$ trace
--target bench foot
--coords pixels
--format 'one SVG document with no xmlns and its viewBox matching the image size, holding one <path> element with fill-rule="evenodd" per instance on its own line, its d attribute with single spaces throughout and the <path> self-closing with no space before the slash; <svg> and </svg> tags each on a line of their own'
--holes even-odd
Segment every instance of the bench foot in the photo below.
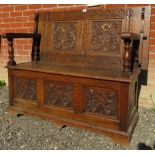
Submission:
<svg viewBox="0 0 155 155">
<path fill-rule="evenodd" d="M 6 110 L 7 114 L 12 115 L 18 117 L 20 117 L 24 115 L 24 113 L 22 113 L 13 109 L 9 107 L 8 106 L 7 112 Z"/>
<path fill-rule="evenodd" d="M 67 126 L 63 124 L 62 123 L 54 121 L 52 121 L 52 125 L 57 128 L 59 129 L 64 128 Z"/>
</svg>

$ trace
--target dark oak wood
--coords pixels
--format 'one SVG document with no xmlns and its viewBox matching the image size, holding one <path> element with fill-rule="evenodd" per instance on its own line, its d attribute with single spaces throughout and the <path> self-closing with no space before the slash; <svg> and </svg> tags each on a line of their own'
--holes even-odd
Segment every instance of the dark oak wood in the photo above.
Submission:
<svg viewBox="0 0 155 155">
<path fill-rule="evenodd" d="M 3 34 L 2 37 L 8 39 L 9 43 L 9 61 L 8 65 L 9 87 L 9 106 L 8 111 L 15 114 L 25 114 L 30 115 L 51 121 L 56 125 L 60 127 L 64 125 L 68 125 L 88 130 L 111 137 L 114 142 L 125 144 L 129 144 L 133 132 L 138 120 L 138 101 L 141 84 L 145 84 L 147 72 L 147 67 L 148 59 L 147 55 L 148 50 L 150 11 L 150 7 L 106 9 L 96 8 L 87 9 L 84 13 L 82 10 L 58 12 L 42 12 L 36 14 L 35 19 L 34 33 L 30 34 L 19 34 L 11 33 Z M 26 63 L 21 63 L 16 65 L 14 58 L 13 39 L 19 38 L 32 38 L 33 40 L 31 57 L 33 61 Z M 144 82 L 140 79 L 145 76 Z"/>
<path fill-rule="evenodd" d="M 35 38 L 40 37 L 40 34 L 30 33 L 3 33 L 2 36 L 2 38 L 11 38 L 9 39 L 13 38 L 11 39 L 16 38 Z"/>
<path fill-rule="evenodd" d="M 124 46 L 125 51 L 124 52 L 123 58 L 124 64 L 123 62 L 124 71 L 129 71 L 130 73 L 131 69 L 131 49 L 130 45 L 131 43 L 131 39 L 125 38 L 124 40 L 125 48 Z"/>
<path fill-rule="evenodd" d="M 41 37 L 35 37 L 37 38 L 33 38 L 34 47 L 33 51 L 34 49 L 34 54 L 32 56 L 32 61 L 36 61 L 36 62 L 40 60 L 40 45 Z"/>
<path fill-rule="evenodd" d="M 126 33 L 125 32 L 121 33 L 122 40 L 123 39 L 130 39 L 139 40 L 140 38 L 140 34 L 132 33 Z"/>
<path fill-rule="evenodd" d="M 16 61 L 14 59 L 14 53 L 13 42 L 13 38 L 8 38 L 8 50 L 9 56 L 9 60 L 7 64 L 9 67 L 9 65 L 12 66 L 16 65 Z"/>
<path fill-rule="evenodd" d="M 7 64 L 8 66 L 12 66 L 16 65 L 16 61 L 14 59 L 14 54 L 13 41 L 14 39 L 27 38 L 32 38 L 33 40 L 32 55 L 31 53 L 32 61 L 36 60 L 34 61 L 39 61 L 40 59 L 40 45 L 41 35 L 37 33 L 3 33 L 2 36 L 2 38 L 7 38 L 8 42 L 8 46 L 9 60 Z"/>
</svg>

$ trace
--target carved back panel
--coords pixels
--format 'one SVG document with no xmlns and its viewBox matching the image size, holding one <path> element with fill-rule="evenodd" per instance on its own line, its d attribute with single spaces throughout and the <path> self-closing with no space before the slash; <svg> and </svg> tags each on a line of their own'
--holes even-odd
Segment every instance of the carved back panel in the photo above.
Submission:
<svg viewBox="0 0 155 155">
<path fill-rule="evenodd" d="M 125 32 L 128 31 L 133 32 L 140 33 L 142 27 L 141 20 L 141 16 L 142 8 L 141 7 L 137 8 L 130 8 L 131 12 L 131 16 L 130 23 L 127 14 L 127 9 L 123 8 L 111 9 L 100 9 L 102 8 L 88 9 L 85 13 L 81 10 L 72 11 L 56 12 L 45 12 L 39 13 L 38 32 L 41 33 L 41 61 L 43 61 L 62 64 L 92 67 L 96 68 L 97 67 L 109 69 L 122 69 L 122 60 L 124 48 L 123 40 L 122 42 L 121 37 L 121 32 Z M 148 59 L 148 47 L 144 46 L 141 51 L 145 48 L 145 53 L 142 52 L 140 60 L 143 68 L 147 69 L 147 60 L 144 59 L 144 57 Z M 145 13 L 149 14 L 150 12 L 148 7 L 144 7 Z M 149 27 L 145 23 L 143 29 L 148 31 Z M 148 21 L 147 17 L 145 16 L 144 22 Z M 147 42 L 148 45 L 148 39 Z"/>
<path fill-rule="evenodd" d="M 77 12 L 66 13 L 62 12 L 53 13 L 55 12 L 51 13 L 40 13 L 39 16 L 39 25 L 38 30 L 39 28 L 39 33 L 41 33 L 41 54 L 43 55 L 42 60 L 47 61 L 49 60 L 49 55 L 47 54 L 61 55 L 65 54 L 70 55 L 75 55 L 79 53 L 81 53 L 82 47 L 83 29 L 84 21 L 82 20 L 76 19 L 77 16 L 82 18 L 82 15 L 80 11 L 78 15 L 74 14 Z"/>
<path fill-rule="evenodd" d="M 86 39 L 86 46 L 85 50 L 88 55 L 96 56 L 95 55 L 106 57 L 115 55 L 117 57 L 121 57 L 121 53 L 123 46 L 121 39 L 121 32 L 123 32 L 125 28 L 125 16 L 126 10 L 124 9 L 93 9 L 87 11 L 87 32 L 88 36 Z"/>
</svg>

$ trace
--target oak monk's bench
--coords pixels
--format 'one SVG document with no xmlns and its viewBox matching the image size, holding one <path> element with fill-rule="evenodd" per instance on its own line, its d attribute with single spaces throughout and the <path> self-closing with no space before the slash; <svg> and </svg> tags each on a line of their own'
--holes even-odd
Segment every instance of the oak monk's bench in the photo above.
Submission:
<svg viewBox="0 0 155 155">
<path fill-rule="evenodd" d="M 130 142 L 133 131 L 138 119 L 138 100 L 141 84 L 147 84 L 148 56 L 150 20 L 151 7 L 144 7 L 107 9 L 95 8 L 90 8 L 83 10 L 56 12 L 44 12 L 36 14 L 35 19 L 34 33 L 30 34 L 16 33 L 8 33 L 2 34 L 2 38 L 6 38 L 8 42 L 9 61 L 7 66 L 8 70 L 9 86 L 9 111 L 18 114 L 27 114 L 49 120 L 59 125 L 67 125 L 81 128 L 109 136 L 116 142 L 126 144 Z M 14 56 L 13 40 L 20 38 L 33 38 L 31 62 L 16 64 Z"/>
</svg>

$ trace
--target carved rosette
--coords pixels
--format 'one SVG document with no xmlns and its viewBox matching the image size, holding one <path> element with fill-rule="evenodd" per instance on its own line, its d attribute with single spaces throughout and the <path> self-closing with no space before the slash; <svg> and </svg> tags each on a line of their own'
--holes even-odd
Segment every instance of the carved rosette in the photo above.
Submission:
<svg viewBox="0 0 155 155">
<path fill-rule="evenodd" d="M 36 81 L 32 79 L 19 78 L 15 78 L 14 83 L 15 84 L 14 87 L 15 92 L 15 96 L 18 97 L 30 100 L 36 100 Z"/>
<path fill-rule="evenodd" d="M 73 22 L 69 22 L 63 23 L 65 22 L 61 22 L 57 23 L 54 23 L 53 38 L 53 48 L 57 50 L 62 50 L 73 51 L 71 50 L 75 49 L 76 45 L 77 29 L 77 24 Z"/>
<path fill-rule="evenodd" d="M 113 53 L 119 53 L 120 49 L 120 44 L 121 38 L 120 33 L 121 35 L 122 22 L 120 21 L 95 21 L 93 22 L 92 23 L 92 34 L 91 47 L 92 51 L 97 52 L 106 53 L 104 52 Z"/>
<path fill-rule="evenodd" d="M 53 105 L 65 107 L 71 107 L 72 105 L 72 86 L 70 85 L 58 82 L 50 81 L 46 81 L 45 84 L 45 104 L 49 105 Z"/>
<path fill-rule="evenodd" d="M 116 117 L 117 115 L 117 93 L 113 91 L 110 91 L 106 89 L 102 88 L 85 88 L 85 109 L 86 111 L 99 114 L 104 115 Z"/>
</svg>

